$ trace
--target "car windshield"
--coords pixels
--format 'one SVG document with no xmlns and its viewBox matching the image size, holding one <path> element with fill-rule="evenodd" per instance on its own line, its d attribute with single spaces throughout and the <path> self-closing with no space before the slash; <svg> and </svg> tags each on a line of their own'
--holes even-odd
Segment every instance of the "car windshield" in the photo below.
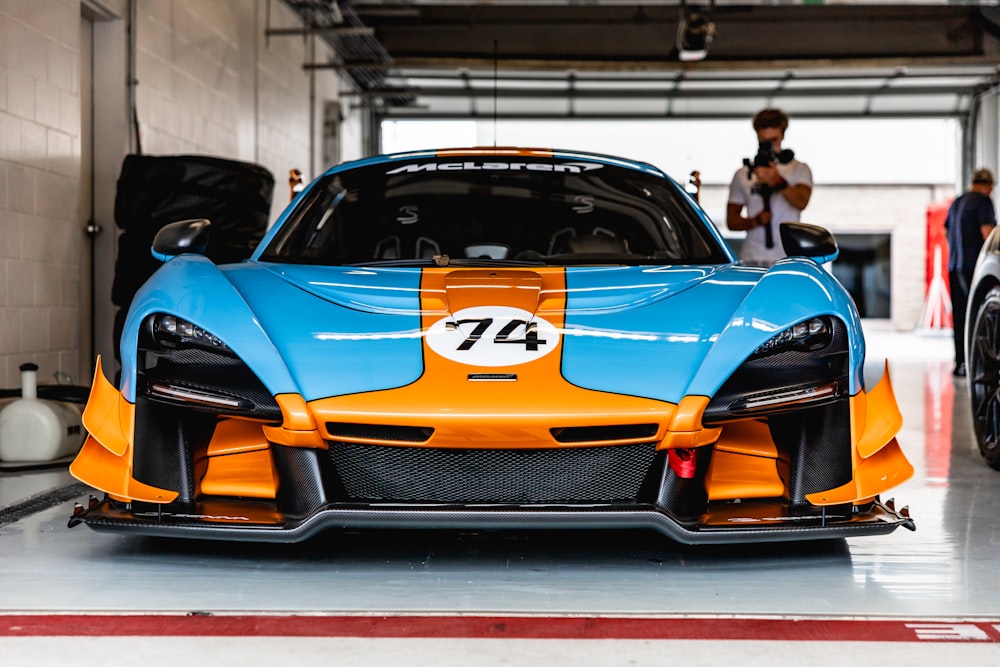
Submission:
<svg viewBox="0 0 1000 667">
<path fill-rule="evenodd" d="M 531 265 L 618 264 L 712 264 L 729 262 L 728 256 L 698 213 L 671 182 L 654 174 L 602 163 L 528 157 L 515 160 L 507 158 L 444 158 L 373 164 L 328 175 L 314 183 L 261 254 L 261 261 L 331 265 L 467 265 L 512 263 Z"/>
</svg>

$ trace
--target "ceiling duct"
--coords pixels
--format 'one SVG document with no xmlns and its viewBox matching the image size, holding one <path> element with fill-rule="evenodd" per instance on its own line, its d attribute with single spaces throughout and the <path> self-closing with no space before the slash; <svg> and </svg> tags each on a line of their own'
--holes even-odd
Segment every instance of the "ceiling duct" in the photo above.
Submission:
<svg viewBox="0 0 1000 667">
<path fill-rule="evenodd" d="M 409 106 L 416 100 L 407 90 L 396 90 L 386 82 L 390 79 L 399 80 L 399 72 L 394 69 L 392 57 L 375 35 L 374 30 L 363 22 L 348 0 L 281 0 L 283 4 L 298 15 L 303 25 L 302 30 L 266 29 L 267 36 L 290 34 L 314 35 L 328 45 L 335 55 L 335 61 L 327 63 L 305 63 L 306 69 L 337 69 L 344 73 L 355 85 L 363 96 L 380 99 L 385 106 Z"/>
</svg>

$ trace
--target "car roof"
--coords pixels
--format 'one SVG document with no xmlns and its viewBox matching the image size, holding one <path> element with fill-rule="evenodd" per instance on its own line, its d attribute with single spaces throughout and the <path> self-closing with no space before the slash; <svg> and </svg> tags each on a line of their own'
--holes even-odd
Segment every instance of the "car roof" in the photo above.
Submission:
<svg viewBox="0 0 1000 667">
<path fill-rule="evenodd" d="M 493 158 L 529 157 L 540 159 L 573 160 L 593 162 L 635 170 L 661 177 L 670 178 L 662 170 L 648 163 L 594 152 L 565 149 L 514 147 L 481 146 L 475 147 L 417 150 L 397 153 L 383 154 L 341 163 L 328 169 L 325 173 L 329 174 L 365 166 L 417 159 L 482 158 Z"/>
</svg>

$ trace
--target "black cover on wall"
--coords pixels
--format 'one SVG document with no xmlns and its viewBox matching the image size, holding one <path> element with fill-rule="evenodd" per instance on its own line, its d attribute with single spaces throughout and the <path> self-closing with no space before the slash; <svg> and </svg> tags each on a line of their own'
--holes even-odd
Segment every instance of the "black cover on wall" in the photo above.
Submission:
<svg viewBox="0 0 1000 667">
<path fill-rule="evenodd" d="M 209 218 L 212 224 L 207 257 L 216 263 L 238 262 L 249 256 L 266 231 L 274 188 L 274 177 L 267 169 L 259 165 L 206 156 L 190 155 L 167 156 L 127 155 L 118 180 L 115 204 L 115 222 L 122 229 L 112 288 L 112 302 L 126 311 L 137 290 L 161 264 L 151 256 L 150 247 L 156 234 L 165 224 L 190 218 Z"/>
</svg>

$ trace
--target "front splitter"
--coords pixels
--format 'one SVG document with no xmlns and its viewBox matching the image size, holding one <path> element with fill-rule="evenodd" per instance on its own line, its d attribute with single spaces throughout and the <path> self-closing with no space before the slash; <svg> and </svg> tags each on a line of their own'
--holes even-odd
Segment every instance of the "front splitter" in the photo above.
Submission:
<svg viewBox="0 0 1000 667">
<path fill-rule="evenodd" d="M 327 529 L 348 528 L 505 530 L 543 529 L 554 530 L 645 529 L 656 531 L 677 542 L 688 545 L 800 541 L 889 534 L 901 526 L 915 531 L 915 524 L 905 511 L 898 512 L 889 505 L 876 501 L 862 512 L 823 518 L 790 517 L 786 520 L 759 521 L 707 526 L 683 523 L 651 506 L 635 507 L 603 506 L 591 509 L 513 507 L 393 506 L 338 506 L 326 507 L 298 521 L 289 520 L 277 524 L 242 521 L 240 517 L 225 517 L 223 522 L 201 515 L 181 515 L 155 512 L 138 513 L 118 508 L 108 499 L 84 509 L 80 508 L 68 522 L 71 527 L 83 522 L 94 530 L 147 536 L 272 543 L 291 543 L 306 540 Z"/>
</svg>

